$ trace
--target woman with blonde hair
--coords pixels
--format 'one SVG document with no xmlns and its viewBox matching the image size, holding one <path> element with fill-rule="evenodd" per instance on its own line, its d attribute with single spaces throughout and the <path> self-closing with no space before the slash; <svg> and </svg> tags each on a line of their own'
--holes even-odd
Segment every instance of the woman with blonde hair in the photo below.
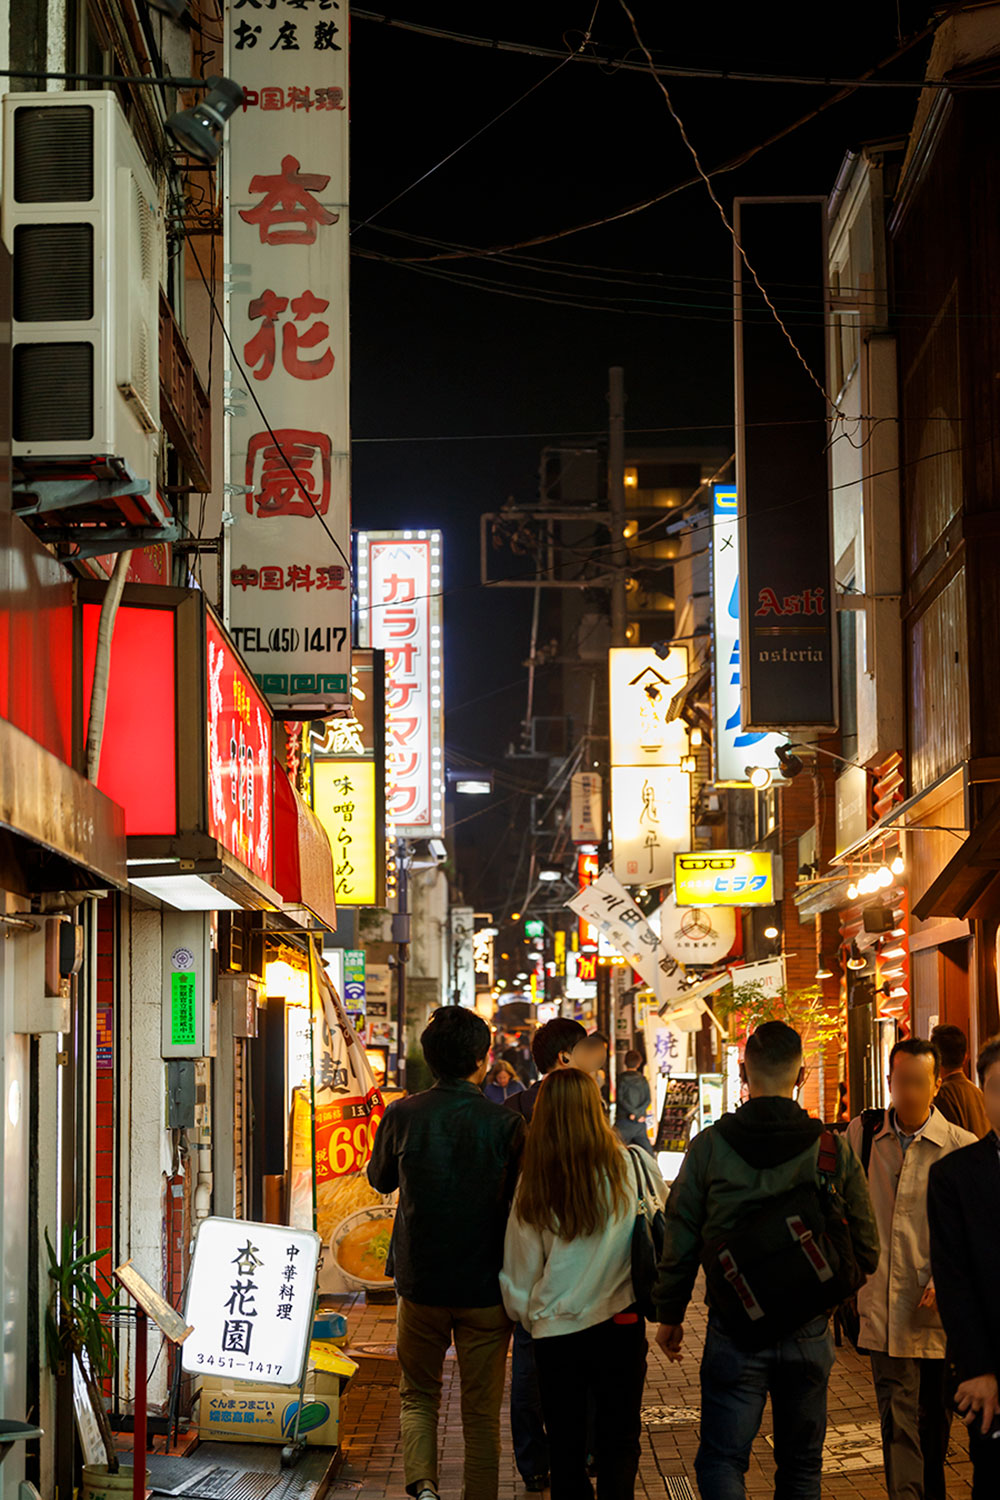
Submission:
<svg viewBox="0 0 1000 1500">
<path fill-rule="evenodd" d="M 595 1411 L 594 1455 L 599 1500 L 632 1500 L 640 1450 L 640 1415 L 647 1351 L 645 1320 L 636 1309 L 631 1277 L 631 1240 L 638 1209 L 637 1168 L 645 1191 L 662 1189 L 608 1126 L 595 1080 L 576 1068 L 552 1071 L 542 1082 L 527 1140 L 521 1174 L 506 1233 L 501 1288 L 506 1309 L 532 1336 L 549 1445 L 552 1500 L 582 1500 L 594 1494 L 587 1473 L 587 1410 Z"/>
</svg>

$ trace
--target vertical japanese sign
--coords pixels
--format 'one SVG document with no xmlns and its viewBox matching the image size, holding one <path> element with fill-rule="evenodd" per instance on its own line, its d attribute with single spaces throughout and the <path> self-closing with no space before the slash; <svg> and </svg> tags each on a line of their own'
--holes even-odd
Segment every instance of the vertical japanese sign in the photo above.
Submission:
<svg viewBox="0 0 1000 1500">
<path fill-rule="evenodd" d="M 791 725 L 816 729 L 836 728 L 833 602 L 829 479 L 828 402 L 826 395 L 826 198 L 803 198 L 735 201 L 737 239 L 757 275 L 752 278 L 738 252 L 735 258 L 735 308 L 737 483 L 742 513 L 740 521 L 742 726 L 747 730 L 784 730 Z M 756 284 L 758 276 L 796 341 L 793 348 Z"/>
<path fill-rule="evenodd" d="M 243 86 L 246 104 L 227 132 L 226 252 L 228 328 L 241 367 L 229 369 L 227 469 L 232 525 L 228 527 L 227 624 L 275 710 L 293 714 L 346 703 L 350 678 L 348 331 L 348 23 L 343 0 L 249 0 L 226 0 L 226 73 Z"/>
<path fill-rule="evenodd" d="M 357 582 L 360 644 L 384 649 L 386 686 L 386 762 L 391 781 L 386 818 L 398 836 L 416 838 L 442 837 L 444 832 L 442 594 L 441 533 L 436 531 L 360 532 L 358 539 Z"/>
<path fill-rule="evenodd" d="M 743 729 L 740 686 L 740 587 L 738 499 L 735 485 L 716 485 L 713 489 L 712 562 L 714 743 L 715 781 L 723 783 L 747 783 L 747 766 L 777 767 L 775 747 L 784 742 L 784 736 Z"/>
<path fill-rule="evenodd" d="M 271 883 L 272 864 L 273 798 L 272 725 L 271 712 L 251 676 L 210 615 L 206 617 L 207 659 L 207 719 L 209 798 L 209 833 L 264 881 Z"/>
<path fill-rule="evenodd" d="M 209 1216 L 199 1226 L 190 1274 L 185 1314 L 193 1329 L 181 1346 L 183 1371 L 193 1374 L 227 1374 L 239 1380 L 290 1386 L 299 1383 L 309 1345 L 314 1313 L 316 1273 L 321 1244 L 318 1234 L 305 1230 Z"/>
<path fill-rule="evenodd" d="M 626 885 L 661 885 L 673 879 L 673 853 L 690 848 L 690 773 L 681 768 L 689 747 L 688 727 L 671 707 L 688 682 L 689 668 L 686 647 L 671 647 L 665 658 L 646 648 L 614 648 L 609 655 L 613 872 Z"/>
<path fill-rule="evenodd" d="M 369 650 L 355 653 L 352 665 L 352 701 L 350 715 L 319 722 L 313 729 L 313 807 L 329 838 L 334 858 L 335 894 L 339 905 L 376 907 L 384 901 L 385 873 L 385 784 L 383 772 L 385 688 L 382 653 Z"/>
</svg>

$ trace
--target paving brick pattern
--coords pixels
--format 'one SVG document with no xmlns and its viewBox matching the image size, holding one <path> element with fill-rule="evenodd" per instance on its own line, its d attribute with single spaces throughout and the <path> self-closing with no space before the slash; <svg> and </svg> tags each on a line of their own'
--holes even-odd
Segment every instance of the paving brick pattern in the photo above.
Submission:
<svg viewBox="0 0 1000 1500">
<path fill-rule="evenodd" d="M 368 1306 L 360 1299 L 344 1299 L 341 1309 L 348 1315 L 349 1343 L 361 1366 L 342 1403 L 342 1460 L 333 1489 L 363 1500 L 405 1500 L 399 1423 L 398 1368 L 390 1353 L 395 1337 L 394 1309 L 390 1306 Z M 697 1412 L 699 1405 L 698 1365 L 705 1328 L 704 1308 L 692 1305 L 685 1331 L 687 1355 L 681 1366 L 669 1364 L 651 1342 L 645 1397 L 642 1449 L 636 1494 L 666 1500 L 685 1489 L 675 1481 L 686 1477 L 695 1495 L 694 1460 L 698 1444 Z M 839 1350 L 829 1389 L 829 1462 L 824 1465 L 823 1500 L 886 1500 L 881 1467 L 853 1467 L 875 1458 L 870 1441 L 877 1414 L 867 1361 L 847 1347 Z M 457 1369 L 453 1357 L 446 1362 L 441 1419 L 442 1451 L 441 1492 L 448 1500 L 461 1494 L 462 1448 Z M 773 1453 L 767 1441 L 771 1421 L 768 1407 L 747 1475 L 748 1496 L 773 1496 Z M 963 1427 L 956 1420 L 949 1458 L 948 1497 L 955 1500 L 971 1495 L 971 1472 Z M 514 1464 L 505 1401 L 499 1500 L 521 1500 L 525 1493 Z"/>
</svg>

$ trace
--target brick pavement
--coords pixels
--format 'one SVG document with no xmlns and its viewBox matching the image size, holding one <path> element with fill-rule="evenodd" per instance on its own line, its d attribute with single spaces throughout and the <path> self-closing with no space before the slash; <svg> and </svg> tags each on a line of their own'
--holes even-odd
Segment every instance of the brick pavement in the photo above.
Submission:
<svg viewBox="0 0 1000 1500">
<path fill-rule="evenodd" d="M 398 1370 L 394 1359 L 395 1319 L 393 1306 L 370 1306 L 360 1297 L 344 1299 L 340 1309 L 348 1316 L 349 1347 L 361 1364 L 341 1406 L 342 1461 L 334 1487 L 361 1500 L 405 1500 L 399 1423 Z M 698 1365 L 705 1329 L 705 1312 L 700 1302 L 692 1305 L 685 1328 L 686 1358 L 680 1366 L 669 1364 L 651 1342 L 645 1395 L 642 1449 L 636 1495 L 671 1498 L 676 1491 L 668 1481 L 686 1476 L 695 1496 L 694 1460 L 698 1442 Z M 828 1453 L 824 1468 L 823 1500 L 886 1500 L 877 1438 L 877 1415 L 867 1362 L 847 1346 L 839 1351 L 830 1383 Z M 442 1497 L 458 1497 L 461 1491 L 462 1449 L 457 1370 L 453 1356 L 446 1361 L 441 1420 L 442 1458 L 440 1481 Z M 768 1407 L 747 1475 L 747 1495 L 758 1498 L 773 1495 L 773 1456 L 769 1445 L 770 1411 Z M 971 1472 L 963 1427 L 956 1421 L 949 1455 L 948 1500 L 971 1495 Z M 521 1500 L 525 1493 L 514 1464 L 505 1402 L 499 1500 Z"/>
</svg>

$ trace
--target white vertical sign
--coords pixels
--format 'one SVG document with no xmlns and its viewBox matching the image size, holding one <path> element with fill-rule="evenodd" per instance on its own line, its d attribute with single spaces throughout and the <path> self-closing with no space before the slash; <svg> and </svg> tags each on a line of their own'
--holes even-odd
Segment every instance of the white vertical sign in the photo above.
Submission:
<svg viewBox="0 0 1000 1500">
<path fill-rule="evenodd" d="M 387 799 L 387 822 L 398 836 L 419 838 L 444 837 L 442 590 L 441 533 L 437 531 L 363 532 L 358 535 L 357 582 L 360 644 L 385 651 L 387 769 L 391 783 Z"/>
<path fill-rule="evenodd" d="M 227 508 L 229 512 L 226 618 L 233 637 L 275 710 L 296 714 L 349 702 L 350 670 L 349 344 L 348 339 L 348 21 L 337 0 L 225 0 L 226 72 L 244 88 L 245 103 L 226 131 L 226 259 L 228 330 L 243 372 L 227 353 Z"/>
<path fill-rule="evenodd" d="M 715 778 L 717 782 L 747 782 L 746 767 L 753 766 L 777 767 L 776 746 L 785 743 L 785 736 L 763 732 L 743 732 L 741 725 L 739 608 L 738 500 L 735 486 L 715 485 L 713 491 L 712 566 L 713 572 L 713 645 Z"/>
</svg>

